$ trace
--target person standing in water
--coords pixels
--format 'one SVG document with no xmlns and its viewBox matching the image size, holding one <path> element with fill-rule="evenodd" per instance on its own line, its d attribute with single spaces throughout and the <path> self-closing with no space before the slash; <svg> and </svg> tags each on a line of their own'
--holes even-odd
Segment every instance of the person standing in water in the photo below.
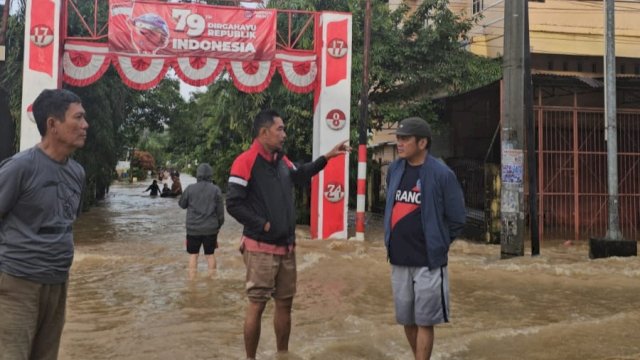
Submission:
<svg viewBox="0 0 640 360">
<path fill-rule="evenodd" d="M 168 186 L 168 184 L 164 183 L 163 188 L 161 193 L 161 197 L 169 197 L 171 193 L 171 189 Z"/>
<path fill-rule="evenodd" d="M 208 276 L 212 277 L 216 269 L 215 249 L 217 248 L 217 235 L 224 222 L 224 213 L 223 196 L 219 187 L 212 183 L 213 169 L 208 163 L 201 163 L 196 170 L 197 183 L 187 186 L 178 202 L 180 208 L 187 209 L 186 220 L 186 249 L 189 254 L 189 279 L 195 279 L 197 272 L 197 266 L 200 247 L 203 247 L 208 266 Z"/>
<path fill-rule="evenodd" d="M 414 117 L 402 120 L 396 132 L 398 159 L 390 164 L 386 179 L 387 193 L 384 219 L 385 243 L 392 268 L 392 285 L 397 323 L 404 326 L 405 333 L 416 360 L 430 359 L 434 340 L 434 325 L 449 322 L 449 285 L 447 268 L 449 245 L 462 232 L 466 218 L 463 194 L 455 175 L 448 167 L 429 154 L 432 136 L 428 123 L 420 118 Z"/>
<path fill-rule="evenodd" d="M 182 194 L 182 186 L 180 180 L 180 175 L 177 170 L 172 174 L 171 179 L 172 179 L 171 194 L 172 197 L 177 197 L 177 196 Z"/>
<path fill-rule="evenodd" d="M 160 192 L 161 191 L 157 183 L 157 180 L 153 180 L 152 184 L 147 188 L 144 192 L 150 191 L 150 196 L 157 196 Z"/>
<path fill-rule="evenodd" d="M 351 150 L 346 142 L 341 142 L 326 154 L 312 162 L 298 166 L 294 165 L 283 153 L 283 147 L 286 136 L 284 122 L 278 113 L 272 110 L 266 110 L 259 113 L 254 120 L 253 129 L 254 141 L 250 148 L 238 156 L 233 163 L 230 174 L 227 198 L 227 211 L 244 226 L 240 250 L 246 266 L 246 290 L 249 301 L 245 317 L 244 330 L 245 352 L 248 359 L 255 359 L 260 336 L 261 318 L 267 302 L 272 296 L 275 300 L 274 327 L 278 353 L 287 352 L 291 327 L 291 308 L 296 289 L 295 231 L 296 219 L 293 192 L 294 184 L 303 185 L 308 184 L 311 178 L 325 167 L 329 159 L 346 153 Z"/>
<path fill-rule="evenodd" d="M 74 253 L 72 225 L 80 213 L 82 194 L 85 184 L 85 172 L 82 166 L 71 158 L 72 153 L 86 144 L 88 126 L 81 100 L 77 95 L 66 89 L 43 90 L 33 103 L 33 113 L 41 139 L 40 143 L 0 163 L 0 254 L 0 360 L 57 359 L 61 334 L 64 326 L 69 273 Z"/>
</svg>

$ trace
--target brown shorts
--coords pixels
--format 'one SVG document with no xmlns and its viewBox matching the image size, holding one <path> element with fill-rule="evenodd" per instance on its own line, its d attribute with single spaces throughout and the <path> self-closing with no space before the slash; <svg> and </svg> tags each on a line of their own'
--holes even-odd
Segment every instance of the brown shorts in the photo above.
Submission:
<svg viewBox="0 0 640 360">
<path fill-rule="evenodd" d="M 255 252 L 244 250 L 243 257 L 246 267 L 246 289 L 248 297 L 251 301 L 260 302 L 266 302 L 272 297 L 275 299 L 288 299 L 293 297 L 296 292 L 296 260 L 294 250 L 284 255 L 276 255 L 265 253 Z"/>
</svg>

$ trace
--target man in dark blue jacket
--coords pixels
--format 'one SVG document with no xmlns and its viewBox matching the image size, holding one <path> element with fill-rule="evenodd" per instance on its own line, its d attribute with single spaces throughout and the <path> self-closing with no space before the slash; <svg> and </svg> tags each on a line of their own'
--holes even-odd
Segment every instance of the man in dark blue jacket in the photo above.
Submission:
<svg viewBox="0 0 640 360">
<path fill-rule="evenodd" d="M 444 164 L 430 155 L 431 131 L 427 122 L 420 118 L 414 117 L 401 120 L 396 134 L 398 155 L 399 159 L 390 164 L 387 176 L 387 193 L 384 222 L 385 228 L 385 243 L 392 268 L 392 284 L 397 322 L 403 326 L 416 360 L 429 359 L 433 348 L 434 325 L 448 322 L 449 310 L 449 289 L 447 267 L 449 245 L 462 231 L 465 220 L 465 207 L 462 192 L 454 173 Z"/>
<path fill-rule="evenodd" d="M 311 177 L 323 169 L 330 158 L 347 153 L 351 149 L 346 142 L 340 143 L 327 153 L 312 162 L 298 166 L 294 165 L 282 152 L 286 135 L 282 118 L 274 110 L 264 110 L 257 115 L 253 123 L 254 141 L 250 148 L 236 158 L 231 168 L 227 196 L 227 211 L 244 226 L 241 247 L 246 268 L 246 289 L 249 301 L 245 317 L 244 330 L 245 348 L 247 359 L 255 359 L 260 335 L 261 319 L 266 303 L 272 296 L 275 300 L 274 323 L 278 353 L 287 352 L 291 325 L 291 307 L 296 288 L 295 230 L 296 218 L 293 194 L 293 186 L 307 184 Z"/>
</svg>

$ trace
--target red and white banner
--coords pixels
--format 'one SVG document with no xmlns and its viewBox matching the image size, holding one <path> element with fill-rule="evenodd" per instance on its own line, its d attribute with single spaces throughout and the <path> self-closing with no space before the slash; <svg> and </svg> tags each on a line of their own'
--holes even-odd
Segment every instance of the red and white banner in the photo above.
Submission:
<svg viewBox="0 0 640 360">
<path fill-rule="evenodd" d="M 327 152 L 338 143 L 349 139 L 351 80 L 352 19 L 351 14 L 341 13 L 320 13 L 315 41 L 322 40 L 317 52 L 320 77 L 315 95 L 313 143 L 313 157 L 315 158 Z M 312 238 L 347 238 L 347 211 L 349 188 L 348 164 L 349 160 L 347 156 L 340 156 L 330 160 L 326 168 L 312 179 L 311 232 Z"/>
<path fill-rule="evenodd" d="M 271 9 L 254 9 L 223 7 L 196 4 L 166 3 L 139 1 L 110 0 L 109 25 L 109 47 L 111 52 L 123 54 L 155 56 L 223 58 L 242 61 L 273 60 L 276 49 L 276 11 Z"/>
<path fill-rule="evenodd" d="M 60 39 L 60 1 L 52 0 L 27 0 L 25 6 L 25 39 L 22 96 L 20 150 L 24 150 L 38 143 L 41 138 L 31 112 L 31 105 L 43 89 L 54 89 L 59 87 Z"/>
<path fill-rule="evenodd" d="M 135 89 L 144 90 L 154 87 L 162 80 L 170 66 L 174 69 L 178 77 L 187 83 L 196 86 L 208 85 L 218 79 L 223 70 L 227 70 L 237 88 L 244 92 L 251 93 L 261 92 L 268 87 L 277 68 L 283 79 L 283 83 L 290 91 L 298 93 L 307 93 L 314 90 L 318 84 L 317 80 L 318 70 L 315 53 L 297 53 L 277 52 L 273 61 L 239 61 L 202 57 L 161 57 L 140 55 L 116 54 L 109 52 L 108 44 L 74 40 L 68 40 L 65 44 L 62 64 L 64 72 L 63 77 L 65 82 L 74 86 L 86 86 L 98 80 L 108 69 L 109 64 L 113 64 L 125 84 Z"/>
</svg>

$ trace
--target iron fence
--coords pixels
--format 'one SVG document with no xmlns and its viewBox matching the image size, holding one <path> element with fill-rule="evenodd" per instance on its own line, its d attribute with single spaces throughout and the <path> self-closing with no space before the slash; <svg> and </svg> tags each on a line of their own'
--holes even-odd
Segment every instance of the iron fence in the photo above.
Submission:
<svg viewBox="0 0 640 360">
<path fill-rule="evenodd" d="M 572 107 L 545 107 L 535 107 L 536 128 L 537 136 L 539 229 L 542 239 L 561 239 L 584 240 L 590 237 L 601 237 L 605 235 L 607 228 L 608 200 L 607 185 L 607 153 L 605 135 L 604 113 L 602 109 L 595 109 Z M 618 133 L 618 161 L 620 224 L 623 235 L 629 239 L 637 239 L 639 234 L 640 218 L 640 110 L 619 110 L 617 115 Z"/>
</svg>

